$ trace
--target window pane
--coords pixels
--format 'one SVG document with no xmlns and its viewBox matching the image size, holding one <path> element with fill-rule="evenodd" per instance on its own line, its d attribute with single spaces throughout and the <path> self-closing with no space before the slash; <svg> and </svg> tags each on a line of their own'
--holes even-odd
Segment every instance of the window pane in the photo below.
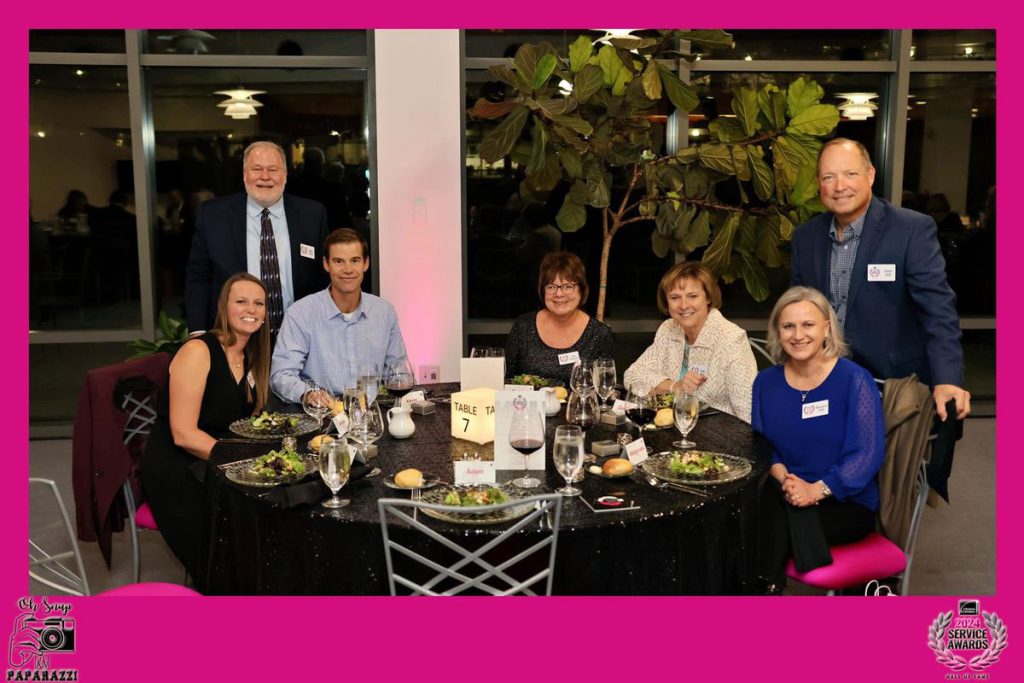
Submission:
<svg viewBox="0 0 1024 683">
<path fill-rule="evenodd" d="M 916 60 L 956 60 L 967 59 L 996 60 L 995 30 L 913 30 L 912 58 Z"/>
<path fill-rule="evenodd" d="M 34 427 L 57 423 L 66 423 L 74 419 L 80 393 L 85 384 L 85 374 L 90 369 L 120 362 L 133 355 L 127 343 L 120 342 L 81 344 L 32 344 L 29 348 L 30 372 L 30 422 Z"/>
<path fill-rule="evenodd" d="M 525 43 L 539 44 L 547 41 L 563 55 L 567 53 L 569 44 L 581 35 L 586 35 L 593 40 L 601 36 L 603 32 L 598 30 L 582 29 L 535 30 L 516 30 L 498 29 L 465 31 L 465 53 L 467 57 L 498 58 L 504 57 L 513 58 L 519 46 Z M 652 32 L 637 32 L 636 35 L 646 35 Z"/>
<path fill-rule="evenodd" d="M 69 30 L 37 30 L 29 31 L 29 49 L 33 52 L 66 52 L 89 53 L 125 53 L 125 30 L 91 30 L 87 31 Z"/>
<path fill-rule="evenodd" d="M 735 48 L 717 48 L 700 53 L 703 59 L 743 59 L 748 56 L 753 60 L 781 60 L 804 59 L 848 61 L 887 60 L 891 58 L 890 31 L 879 30 L 735 30 L 725 29 L 734 36 Z"/>
<path fill-rule="evenodd" d="M 159 54 L 275 55 L 284 56 L 365 56 L 367 52 L 366 30 L 320 30 L 212 30 L 150 29 L 148 33 L 148 52 Z"/>
<path fill-rule="evenodd" d="M 365 108 L 366 74 L 364 70 L 190 69 L 152 68 L 147 72 L 151 85 L 156 146 L 156 262 L 155 276 L 158 307 L 179 318 L 183 314 L 184 273 L 199 204 L 207 199 L 244 191 L 242 180 L 242 153 L 246 145 L 256 139 L 270 139 L 283 146 L 288 154 L 289 177 L 286 192 L 316 199 L 327 206 L 331 227 L 354 227 L 369 238 L 369 193 L 367 175 L 366 116 Z M 253 97 L 264 105 L 249 119 L 233 119 L 225 115 L 224 96 L 213 93 L 239 87 L 266 92 Z"/>
<path fill-rule="evenodd" d="M 690 116 L 690 141 L 703 144 L 711 140 L 707 125 L 722 113 L 731 114 L 732 90 L 741 87 L 760 88 L 770 83 L 784 90 L 801 75 L 796 73 L 694 73 L 691 80 L 701 99 L 701 104 Z M 757 302 L 749 295 L 742 281 L 722 285 L 723 311 L 728 317 L 745 318 L 767 317 L 774 302 L 789 285 L 789 268 L 784 266 L 776 269 L 767 269 L 770 294 L 764 302 Z M 874 100 L 883 112 L 886 106 L 886 77 L 879 74 L 837 74 L 815 73 L 804 76 L 815 81 L 826 91 L 822 103 L 840 105 L 845 99 L 836 97 L 837 93 L 850 92 L 870 92 L 880 95 Z M 879 118 L 875 116 L 862 121 L 841 119 L 835 131 L 835 136 L 847 137 L 863 143 L 873 158 L 877 157 L 878 139 L 881 129 Z M 875 159 L 876 173 L 874 191 L 877 195 L 884 185 L 879 159 Z M 694 257 L 699 258 L 702 252 L 695 252 Z"/>
<path fill-rule="evenodd" d="M 131 140 L 125 68 L 116 67 L 32 66 L 30 73 L 30 329 L 132 328 L 140 325 L 138 250 L 132 186 Z"/>
<path fill-rule="evenodd" d="M 911 95 L 908 113 L 903 205 L 932 215 L 936 220 L 950 283 L 958 295 L 958 307 L 962 315 L 995 315 L 995 133 L 996 125 L 995 74 L 977 73 L 959 74 L 921 73 L 911 75 L 910 87 Z"/>
<path fill-rule="evenodd" d="M 504 318 L 513 317 L 538 307 L 537 281 L 539 265 L 545 253 L 562 248 L 578 254 L 585 264 L 590 293 L 585 309 L 596 311 L 603 235 L 601 211 L 587 207 L 587 223 L 575 233 L 563 233 L 557 228 L 555 217 L 568 190 L 564 181 L 543 199 L 524 201 L 518 190 L 523 174 L 519 164 L 507 158 L 492 166 L 481 161 L 478 150 L 483 134 L 495 123 L 467 118 L 467 150 L 466 169 L 468 230 L 467 246 L 469 318 Z M 671 262 L 671 256 L 659 259 L 653 252 L 650 239 L 655 224 L 651 221 L 627 226 L 615 237 L 609 262 L 606 317 L 659 317 L 655 301 L 656 285 Z M 504 98 L 505 94 L 501 84 L 489 81 L 487 72 L 467 71 L 467 108 L 480 97 Z M 624 172 L 617 168 L 613 174 L 612 205 L 618 207 L 626 187 Z M 651 110 L 648 119 L 663 140 L 668 111 L 664 107 Z"/>
</svg>

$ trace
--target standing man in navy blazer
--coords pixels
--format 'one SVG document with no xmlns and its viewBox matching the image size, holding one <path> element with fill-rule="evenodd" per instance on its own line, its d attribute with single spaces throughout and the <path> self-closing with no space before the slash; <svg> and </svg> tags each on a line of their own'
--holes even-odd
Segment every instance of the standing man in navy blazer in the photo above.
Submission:
<svg viewBox="0 0 1024 683">
<path fill-rule="evenodd" d="M 210 329 L 214 321 L 219 294 L 224 282 L 235 273 L 245 271 L 266 280 L 261 271 L 261 234 L 264 208 L 268 211 L 276 251 L 283 310 L 296 300 L 326 287 L 327 277 L 321 265 L 322 245 L 328 231 L 326 208 L 319 202 L 283 194 L 287 178 L 286 156 L 281 146 L 268 141 L 259 141 L 248 145 L 243 156 L 243 179 L 246 192 L 207 201 L 201 205 L 186 271 L 185 301 L 188 326 L 193 333 Z"/>
<path fill-rule="evenodd" d="M 915 372 L 921 381 L 932 386 L 937 412 L 942 420 L 946 420 L 945 402 L 955 398 L 958 419 L 970 413 L 970 393 L 963 389 L 963 357 L 955 294 L 948 285 L 934 220 L 927 215 L 899 208 L 871 195 L 875 172 L 866 148 L 856 141 L 837 137 L 822 146 L 818 159 L 819 196 L 829 212 L 815 217 L 797 229 L 792 240 L 791 284 L 815 287 L 828 296 L 851 347 L 853 359 L 881 379 L 907 376 Z"/>
</svg>

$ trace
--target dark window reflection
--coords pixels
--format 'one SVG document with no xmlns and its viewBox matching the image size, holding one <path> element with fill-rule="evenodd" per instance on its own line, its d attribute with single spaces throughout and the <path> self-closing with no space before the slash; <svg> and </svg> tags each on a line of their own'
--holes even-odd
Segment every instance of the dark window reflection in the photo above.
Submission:
<svg viewBox="0 0 1024 683">
<path fill-rule="evenodd" d="M 309 31 L 280 30 L 274 31 L 262 30 L 194 29 L 152 29 L 147 32 L 148 52 L 158 54 L 211 54 L 301 56 L 365 56 L 367 49 L 366 30 L 339 30 Z"/>
<path fill-rule="evenodd" d="M 35 29 L 29 31 L 29 50 L 33 52 L 64 52 L 87 53 L 125 53 L 125 30 L 45 30 Z"/>
<path fill-rule="evenodd" d="M 913 30 L 912 58 L 916 60 L 996 60 L 995 39 L 995 30 Z"/>
<path fill-rule="evenodd" d="M 265 70 L 175 69 L 149 69 L 152 93 L 157 156 L 156 167 L 156 204 L 155 273 L 158 308 L 181 317 L 184 288 L 184 272 L 200 203 L 211 198 L 244 191 L 242 180 L 242 153 L 249 143 L 260 138 L 276 141 L 287 151 L 289 174 L 285 192 L 315 199 L 326 205 L 331 227 L 354 227 L 369 238 L 369 193 L 365 106 L 365 70 Z M 214 92 L 241 87 L 266 92 L 253 97 L 264 105 L 248 119 L 231 119 L 218 104 L 226 98 Z"/>
<path fill-rule="evenodd" d="M 125 69 L 112 67 L 30 66 L 30 329 L 126 328 L 140 325 L 138 250 L 131 167 L 131 141 Z"/>
<path fill-rule="evenodd" d="M 804 59 L 846 61 L 889 60 L 891 56 L 891 45 L 890 32 L 885 30 L 737 30 L 726 29 L 733 36 L 735 48 L 716 48 L 699 54 L 704 59 L 728 59 L 773 60 Z"/>
</svg>

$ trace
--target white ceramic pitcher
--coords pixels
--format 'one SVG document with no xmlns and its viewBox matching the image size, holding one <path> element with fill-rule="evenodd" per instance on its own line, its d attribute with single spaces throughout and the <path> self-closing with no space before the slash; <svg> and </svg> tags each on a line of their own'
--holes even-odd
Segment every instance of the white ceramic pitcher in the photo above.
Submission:
<svg viewBox="0 0 1024 683">
<path fill-rule="evenodd" d="M 415 430 L 415 426 L 411 416 L 411 407 L 400 407 L 396 406 L 387 411 L 388 428 L 389 432 L 394 438 L 401 439 L 407 438 L 413 434 Z"/>
</svg>

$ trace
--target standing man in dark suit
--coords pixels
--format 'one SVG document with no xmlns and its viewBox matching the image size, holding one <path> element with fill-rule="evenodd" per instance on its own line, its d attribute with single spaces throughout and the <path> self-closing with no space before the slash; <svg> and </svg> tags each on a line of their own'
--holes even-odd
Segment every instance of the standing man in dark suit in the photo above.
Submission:
<svg viewBox="0 0 1024 683">
<path fill-rule="evenodd" d="M 268 291 L 268 319 L 273 340 L 280 326 L 284 310 L 296 300 L 327 286 L 327 277 L 321 266 L 321 246 L 328 231 L 327 215 L 323 205 L 311 200 L 284 195 L 287 173 L 286 158 L 282 147 L 268 141 L 258 141 L 249 145 L 243 153 L 243 179 L 246 192 L 203 202 L 199 210 L 191 251 L 186 269 L 186 310 L 189 329 L 194 333 L 209 329 L 214 321 L 218 296 L 225 281 L 237 272 L 246 271 L 262 279 Z"/>
<path fill-rule="evenodd" d="M 955 295 L 948 284 L 934 220 L 926 215 L 896 207 L 871 195 L 875 172 L 866 148 L 856 141 L 838 137 L 822 146 L 818 159 L 819 196 L 829 212 L 815 217 L 797 229 L 792 239 L 791 284 L 815 287 L 827 295 L 850 343 L 853 359 L 881 379 L 907 376 L 915 372 L 920 380 L 932 386 L 937 412 L 942 421 L 947 418 L 945 402 L 955 399 L 958 419 L 970 413 L 970 393 L 963 389 L 963 358 Z"/>
</svg>

